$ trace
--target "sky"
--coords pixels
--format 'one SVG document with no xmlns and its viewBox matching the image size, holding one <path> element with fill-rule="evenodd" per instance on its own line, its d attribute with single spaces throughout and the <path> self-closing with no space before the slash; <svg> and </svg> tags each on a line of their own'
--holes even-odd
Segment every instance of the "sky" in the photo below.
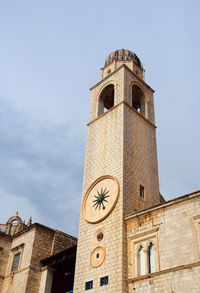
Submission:
<svg viewBox="0 0 200 293">
<path fill-rule="evenodd" d="M 105 59 L 112 51 L 123 48 L 134 51 L 142 62 L 146 72 L 146 81 L 155 91 L 155 106 L 160 188 L 162 195 L 168 200 L 200 189 L 200 158 L 199 154 L 200 144 L 200 118 L 199 114 L 200 102 L 200 1 L 170 0 L 166 1 L 154 0 L 127 0 L 121 1 L 115 0 L 82 0 L 69 1 L 65 0 L 10 0 L 0 2 L 0 200 L 0 223 L 4 223 L 19 210 L 19 215 L 27 222 L 30 216 L 37 222 L 65 232 L 77 236 L 81 199 L 81 193 L 88 118 L 89 114 L 90 94 L 89 88 L 100 81 L 100 68 L 104 66 Z"/>
</svg>

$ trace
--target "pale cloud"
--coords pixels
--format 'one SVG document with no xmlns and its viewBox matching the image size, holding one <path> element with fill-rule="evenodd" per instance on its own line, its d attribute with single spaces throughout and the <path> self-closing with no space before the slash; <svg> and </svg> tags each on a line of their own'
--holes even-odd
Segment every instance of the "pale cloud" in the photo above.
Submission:
<svg viewBox="0 0 200 293">
<path fill-rule="evenodd" d="M 41 221 L 46 225 L 61 229 L 69 233 L 76 234 L 78 226 L 78 222 L 80 206 L 84 147 L 84 141 L 80 134 L 74 134 L 73 129 L 69 124 L 57 124 L 50 121 L 35 121 L 33 117 L 29 118 L 22 112 L 16 110 L 12 107 L 3 99 L 1 99 L 0 106 L 0 176 L 1 196 L 3 204 L 0 207 L 0 212 L 6 216 L 12 211 L 19 210 L 20 214 L 24 215 L 27 221 L 27 216 L 33 216 L 33 221 L 37 222 Z M 7 211 L 4 214 L 5 207 Z"/>
</svg>

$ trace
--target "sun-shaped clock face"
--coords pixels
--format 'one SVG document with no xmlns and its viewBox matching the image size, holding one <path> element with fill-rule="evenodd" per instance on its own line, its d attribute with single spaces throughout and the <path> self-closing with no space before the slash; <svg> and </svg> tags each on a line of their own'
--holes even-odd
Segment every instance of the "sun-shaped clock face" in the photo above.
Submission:
<svg viewBox="0 0 200 293">
<path fill-rule="evenodd" d="M 93 207 L 95 207 L 95 211 L 97 209 L 101 210 L 99 209 L 103 208 L 101 209 L 106 209 L 106 208 L 105 204 L 109 202 L 108 201 L 106 198 L 107 198 L 111 195 L 109 195 L 109 190 L 106 189 L 108 188 L 103 188 L 102 186 L 100 193 L 97 189 L 97 194 L 99 195 L 94 195 L 94 199 L 95 198 L 93 201 L 94 203 Z"/>
<path fill-rule="evenodd" d="M 91 223 L 97 223 L 101 221 L 107 217 L 112 211 L 116 204 L 119 194 L 119 184 L 117 179 L 112 176 L 108 175 L 99 178 L 92 184 L 86 193 L 82 204 L 82 210 L 83 216 L 85 220 Z"/>
</svg>

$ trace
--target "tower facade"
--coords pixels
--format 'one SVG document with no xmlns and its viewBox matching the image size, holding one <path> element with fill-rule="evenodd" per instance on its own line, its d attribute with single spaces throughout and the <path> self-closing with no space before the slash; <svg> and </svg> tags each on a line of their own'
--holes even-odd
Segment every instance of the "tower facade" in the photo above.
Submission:
<svg viewBox="0 0 200 293">
<path fill-rule="evenodd" d="M 91 101 L 88 128 L 88 132 L 83 183 L 83 194 L 80 219 L 74 291 L 76 293 L 87 291 L 92 292 L 126 292 L 127 261 L 124 216 L 132 212 L 142 210 L 158 204 L 161 200 L 159 192 L 157 157 L 153 93 L 153 89 L 144 82 L 144 70 L 138 57 L 130 51 L 122 49 L 111 53 L 106 60 L 105 65 L 101 70 L 101 81 L 91 88 Z"/>
</svg>

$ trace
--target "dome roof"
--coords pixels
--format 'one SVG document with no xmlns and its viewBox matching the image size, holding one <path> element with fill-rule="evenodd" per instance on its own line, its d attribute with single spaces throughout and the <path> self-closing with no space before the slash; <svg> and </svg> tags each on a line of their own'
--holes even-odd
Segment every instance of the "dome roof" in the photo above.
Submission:
<svg viewBox="0 0 200 293">
<path fill-rule="evenodd" d="M 133 60 L 135 64 L 142 68 L 143 67 L 141 62 L 139 58 L 138 58 L 136 54 L 128 50 L 122 49 L 120 49 L 113 52 L 106 58 L 105 62 L 105 66 L 109 64 L 114 60 L 122 60 L 126 61 L 129 60 Z"/>
</svg>

